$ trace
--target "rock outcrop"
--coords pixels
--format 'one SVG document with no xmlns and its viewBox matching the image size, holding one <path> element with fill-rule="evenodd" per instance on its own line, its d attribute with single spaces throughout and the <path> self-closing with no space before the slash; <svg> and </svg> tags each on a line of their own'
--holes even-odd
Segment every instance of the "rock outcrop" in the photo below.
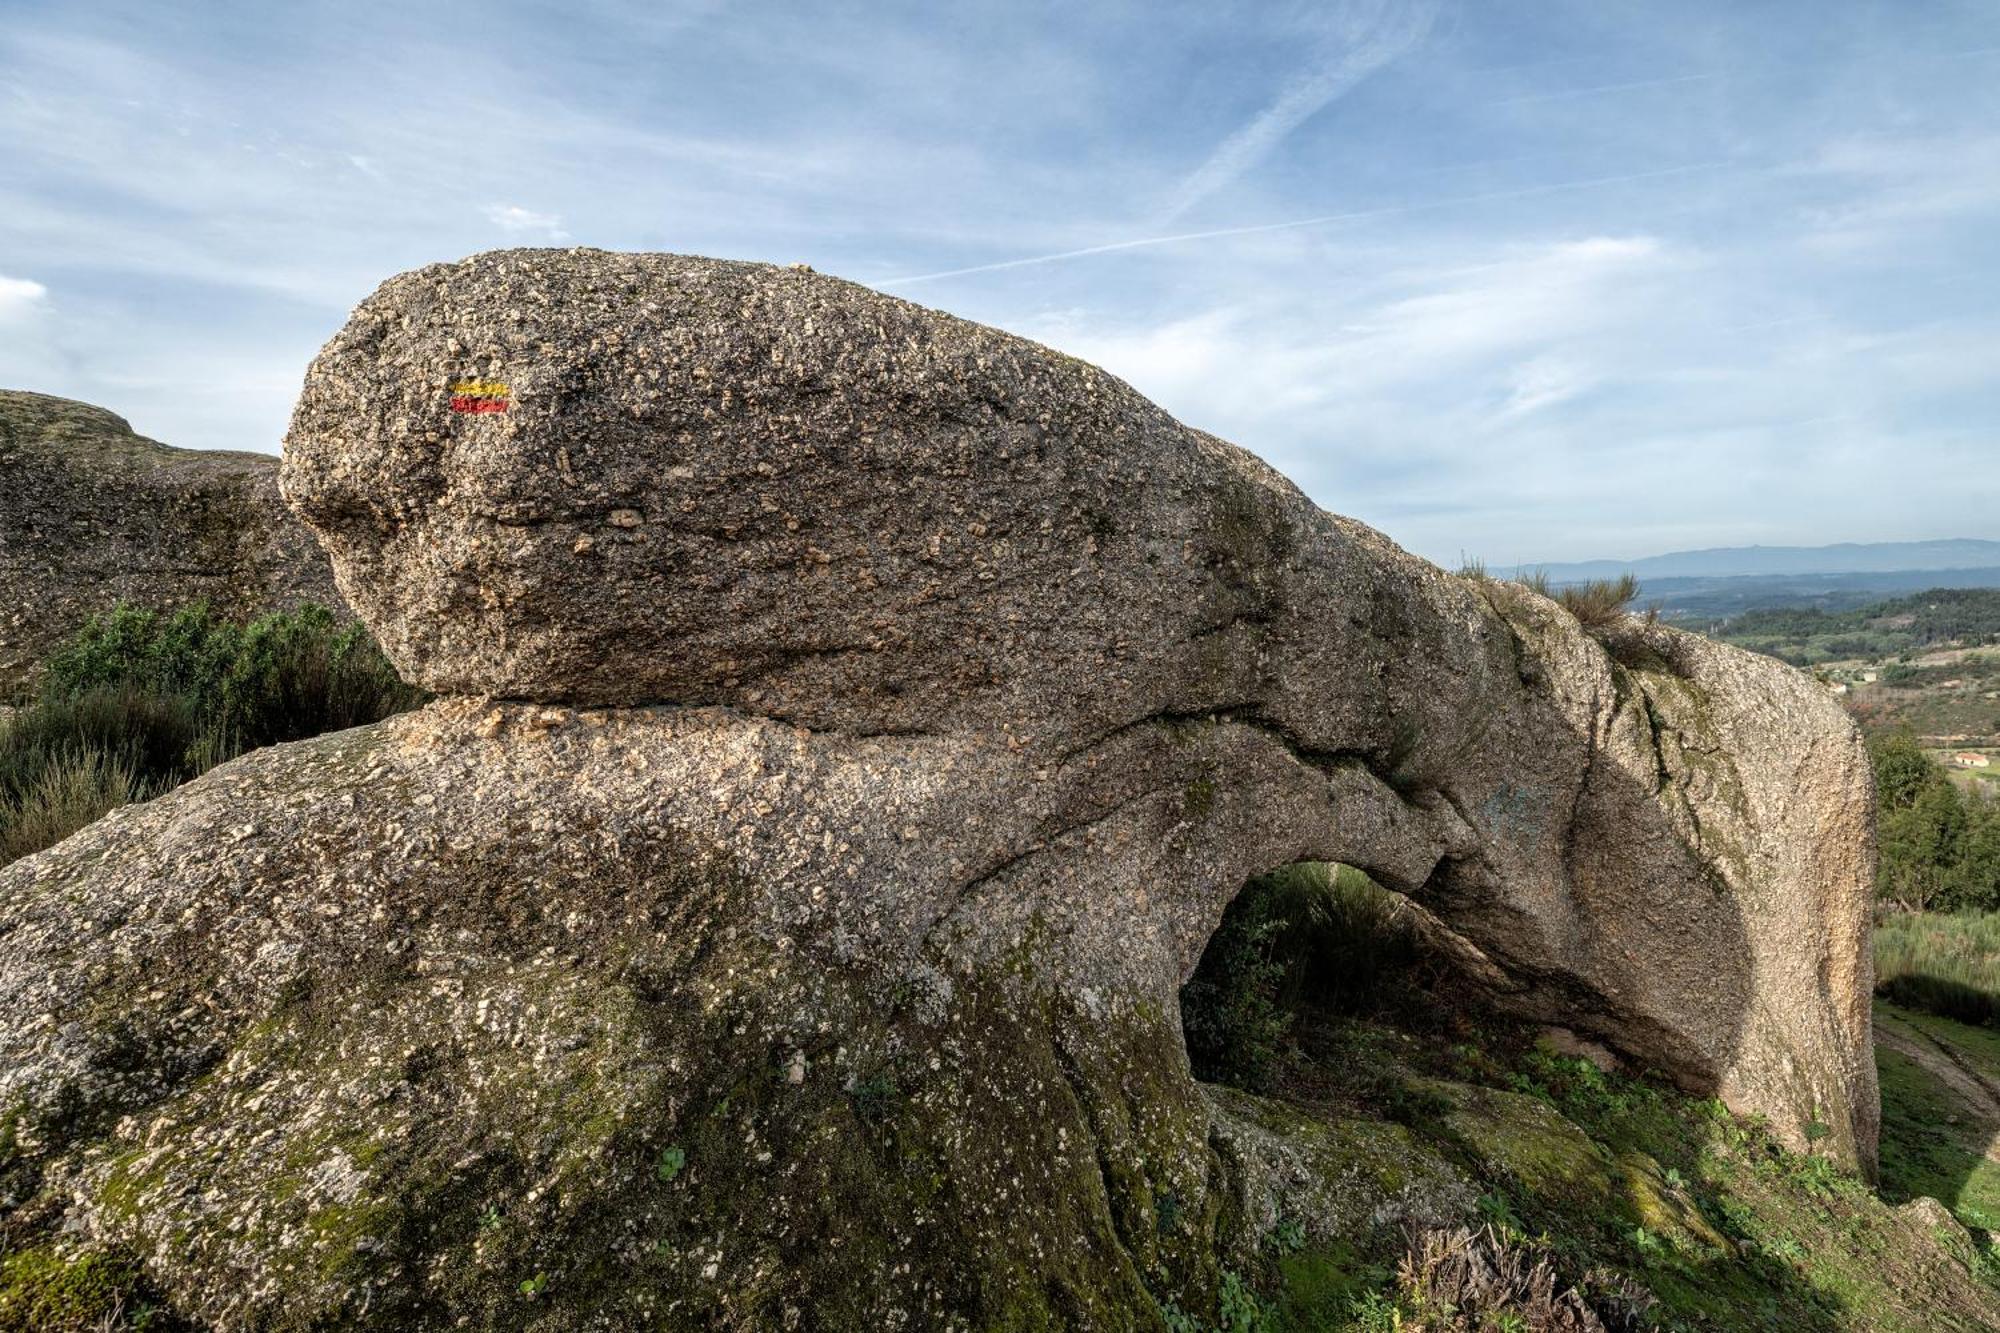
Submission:
<svg viewBox="0 0 2000 1333">
<path fill-rule="evenodd" d="M 325 556 L 277 496 L 277 458 L 257 454 L 172 448 L 134 434 L 126 420 L 98 407 L 41 394 L 0 390 L 0 698 L 28 686 L 49 652 L 93 615 L 123 600 L 161 609 L 205 600 L 238 619 L 311 601 L 339 608 Z"/>
<path fill-rule="evenodd" d="M 184 1309 L 221 1327 L 395 1318 L 410 1326 L 683 1327 L 1157 1327 L 1155 1300 L 1214 1281 L 1217 1246 L 1242 1209 L 1244 1129 L 1188 1078 L 1175 998 L 1227 902 L 1250 876 L 1303 858 L 1351 862 L 1421 905 L 1502 1004 L 1769 1119 L 1781 1138 L 1869 1166 L 1877 1120 L 1868 1008 L 1872 784 L 1852 725 L 1808 680 L 1783 665 L 1635 619 L 1600 639 L 1527 588 L 1450 576 L 1314 504 L 1246 452 L 1177 423 L 1117 380 L 1047 349 L 807 271 L 668 256 L 516 250 L 396 277 L 365 302 L 311 368 L 286 446 L 284 491 L 330 552 L 341 591 L 411 680 L 452 698 L 377 726 L 252 754 L 0 873 L 0 1106 L 21 1149 L 6 1170 L 16 1197 L 144 1260 Z M 1458 1184 L 1421 1207 L 1464 1207 Z"/>
</svg>

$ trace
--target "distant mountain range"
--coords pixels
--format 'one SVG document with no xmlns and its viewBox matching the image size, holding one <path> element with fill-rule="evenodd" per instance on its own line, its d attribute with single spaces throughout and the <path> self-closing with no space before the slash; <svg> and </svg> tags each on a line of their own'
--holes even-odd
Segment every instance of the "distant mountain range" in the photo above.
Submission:
<svg viewBox="0 0 2000 1333">
<path fill-rule="evenodd" d="M 1754 608 L 1816 607 L 1828 611 L 1848 610 L 1889 597 L 1936 588 L 2000 587 L 2000 542 L 1972 538 L 1912 542 L 1844 543 L 1816 547 L 1750 546 L 1677 552 L 1627 561 L 1601 560 L 1555 564 L 1540 567 L 1556 586 L 1633 573 L 1641 580 L 1640 604 L 1656 606 L 1667 615 L 1680 619 L 1726 617 Z"/>
<path fill-rule="evenodd" d="M 1615 577 L 1628 571 L 1643 579 L 1886 573 L 1921 570 L 2000 569 L 2000 541 L 1973 539 L 1947 539 L 1909 542 L 1843 543 L 1821 546 L 1746 546 L 1676 552 L 1630 560 L 1598 560 L 1541 566 L 1551 581 L 1559 584 Z"/>
</svg>

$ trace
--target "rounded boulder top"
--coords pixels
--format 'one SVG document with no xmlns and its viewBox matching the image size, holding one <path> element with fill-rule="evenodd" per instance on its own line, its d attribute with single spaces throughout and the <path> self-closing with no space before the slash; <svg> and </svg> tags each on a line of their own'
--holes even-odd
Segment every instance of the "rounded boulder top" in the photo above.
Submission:
<svg viewBox="0 0 2000 1333">
<path fill-rule="evenodd" d="M 1183 427 L 1107 373 L 1039 345 L 798 267 L 588 250 L 509 250 L 398 275 L 365 300 L 311 366 L 284 446 L 284 494 L 329 550 L 344 594 L 407 677 L 435 691 L 597 704 L 724 703 L 812 725 L 878 731 L 1062 711 L 1129 680 L 1107 653 L 1130 659 L 1186 621 L 1212 571 L 1185 553 L 1192 524 L 1242 544 L 1242 514 L 1204 517 L 1203 496 L 1224 483 L 1291 506 L 1306 501 L 1247 454 Z"/>
</svg>

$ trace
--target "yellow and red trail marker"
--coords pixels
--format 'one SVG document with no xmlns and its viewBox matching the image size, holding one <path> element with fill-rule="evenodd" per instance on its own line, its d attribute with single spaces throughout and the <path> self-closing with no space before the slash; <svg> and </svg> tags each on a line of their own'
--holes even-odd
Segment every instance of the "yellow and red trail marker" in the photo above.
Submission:
<svg viewBox="0 0 2000 1333">
<path fill-rule="evenodd" d="M 473 379 L 457 381 L 452 384 L 450 406 L 452 411 L 466 413 L 494 413 L 508 411 L 512 391 L 506 383 L 490 380 Z"/>
</svg>

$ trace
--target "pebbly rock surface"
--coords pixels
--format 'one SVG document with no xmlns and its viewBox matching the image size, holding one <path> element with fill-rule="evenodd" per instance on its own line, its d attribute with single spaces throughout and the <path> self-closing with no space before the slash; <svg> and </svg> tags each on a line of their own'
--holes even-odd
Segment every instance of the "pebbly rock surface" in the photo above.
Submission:
<svg viewBox="0 0 2000 1333">
<path fill-rule="evenodd" d="M 1250 876 L 1305 858 L 1353 863 L 1422 905 L 1504 1006 L 1769 1119 L 1779 1137 L 1872 1167 L 1878 1116 L 1868 1014 L 1872 783 L 1852 724 L 1807 678 L 1778 663 L 1634 619 L 1597 637 L 1527 588 L 1448 575 L 1313 503 L 1246 452 L 1176 422 L 1111 376 L 1033 344 L 807 271 L 672 256 L 512 250 L 396 277 L 363 304 L 310 369 L 286 448 L 283 489 L 331 554 L 340 590 L 411 679 L 450 698 L 378 726 L 254 753 L 0 873 L 0 1108 L 20 1149 L 4 1170 L 16 1206 L 135 1255 L 183 1312 L 220 1328 L 393 1320 L 406 1327 L 1159 1327 L 1158 1300 L 1208 1301 L 1262 1162 L 1306 1161 L 1189 1079 L 1175 999 L 1227 903 Z M 1433 1220 L 1470 1207 L 1464 1181 L 1444 1178 L 1362 1212 Z"/>
<path fill-rule="evenodd" d="M 92 616 L 123 600 L 158 609 L 206 600 L 237 619 L 311 602 L 339 608 L 326 557 L 277 496 L 277 459 L 249 453 L 176 449 L 136 435 L 125 420 L 99 407 L 41 394 L 0 389 L 0 698 L 28 687 L 47 654 Z"/>
</svg>

